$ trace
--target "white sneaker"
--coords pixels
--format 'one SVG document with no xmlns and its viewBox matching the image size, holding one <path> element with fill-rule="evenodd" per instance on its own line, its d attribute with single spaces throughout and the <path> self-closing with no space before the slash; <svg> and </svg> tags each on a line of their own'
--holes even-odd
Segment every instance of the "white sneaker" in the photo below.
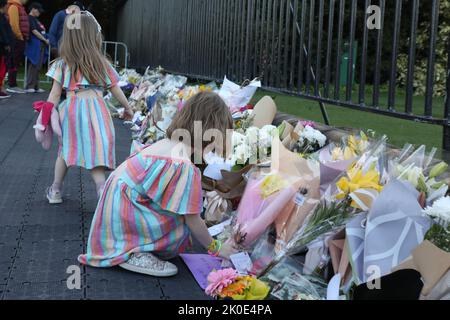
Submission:
<svg viewBox="0 0 450 320">
<path fill-rule="evenodd" d="M 53 192 L 52 188 L 50 186 L 46 191 L 46 195 L 49 202 L 49 204 L 62 204 L 63 202 L 62 196 L 60 192 Z"/>
<path fill-rule="evenodd" d="M 34 89 L 26 89 L 25 92 L 28 93 L 36 93 L 36 90 Z"/>
<path fill-rule="evenodd" d="M 46 91 L 42 89 L 37 89 L 36 88 L 35 93 L 45 93 Z"/>
<path fill-rule="evenodd" d="M 18 87 L 11 87 L 13 88 L 8 88 L 5 90 L 9 93 L 23 94 L 27 92 L 26 91 Z"/>
<path fill-rule="evenodd" d="M 126 270 L 138 273 L 152 276 L 157 277 L 168 277 L 175 276 L 178 272 L 177 267 L 173 264 L 169 262 L 160 260 L 151 253 L 144 253 L 140 254 L 132 254 L 130 259 L 125 263 L 121 264 L 120 267 Z"/>
</svg>

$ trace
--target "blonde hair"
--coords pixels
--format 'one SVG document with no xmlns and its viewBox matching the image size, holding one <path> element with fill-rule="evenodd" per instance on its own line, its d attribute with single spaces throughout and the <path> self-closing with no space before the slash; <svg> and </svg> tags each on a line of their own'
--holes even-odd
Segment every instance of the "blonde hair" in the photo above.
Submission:
<svg viewBox="0 0 450 320">
<path fill-rule="evenodd" d="M 172 139 L 177 130 L 186 130 L 189 132 L 191 139 L 191 148 L 194 148 L 195 126 L 195 122 L 201 122 L 202 128 L 202 135 L 209 130 L 214 129 L 221 133 L 224 138 L 227 138 L 227 131 L 233 129 L 233 119 L 228 107 L 219 95 L 209 92 L 200 92 L 188 100 L 182 110 L 176 114 L 176 115 L 167 131 L 167 135 L 169 139 Z M 223 146 L 216 146 L 220 149 L 223 148 L 220 153 L 223 153 L 227 149 L 226 139 L 223 139 Z M 210 143 L 203 142 L 203 149 Z"/>
<path fill-rule="evenodd" d="M 70 68 L 75 81 L 79 81 L 82 75 L 88 80 L 90 84 L 104 86 L 106 85 L 106 71 L 109 65 L 108 61 L 102 52 L 103 38 L 97 22 L 94 17 L 84 14 L 76 13 L 67 17 L 64 24 L 63 34 L 60 49 L 60 57 Z M 74 26 L 69 27 L 70 21 L 67 19 L 75 19 L 80 25 Z"/>
</svg>

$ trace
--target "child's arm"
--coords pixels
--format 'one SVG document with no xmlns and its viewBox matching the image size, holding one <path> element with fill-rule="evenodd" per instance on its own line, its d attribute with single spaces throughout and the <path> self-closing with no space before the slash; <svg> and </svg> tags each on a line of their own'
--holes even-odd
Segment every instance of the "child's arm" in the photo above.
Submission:
<svg viewBox="0 0 450 320">
<path fill-rule="evenodd" d="M 128 101 L 126 97 L 121 88 L 117 85 L 113 87 L 110 90 L 112 94 L 119 102 L 125 109 L 124 119 L 127 120 L 131 120 L 133 117 L 133 112 L 128 103 Z"/>
<path fill-rule="evenodd" d="M 187 215 L 185 218 L 187 224 L 190 230 L 194 236 L 200 243 L 206 250 L 214 240 L 210 235 L 208 230 L 204 222 L 199 215 Z M 229 257 L 237 252 L 230 243 L 224 243 L 220 252 L 219 256 L 226 259 L 229 259 Z"/>
<path fill-rule="evenodd" d="M 55 81 L 54 80 L 52 88 L 47 101 L 52 103 L 55 105 L 53 106 L 58 106 L 59 104 L 62 92 L 62 86 L 59 82 Z"/>
</svg>

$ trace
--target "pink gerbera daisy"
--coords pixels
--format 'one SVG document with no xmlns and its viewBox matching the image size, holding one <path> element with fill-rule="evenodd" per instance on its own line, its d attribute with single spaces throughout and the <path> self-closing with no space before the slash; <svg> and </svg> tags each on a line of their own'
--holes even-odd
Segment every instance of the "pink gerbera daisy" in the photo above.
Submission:
<svg viewBox="0 0 450 320">
<path fill-rule="evenodd" d="M 238 275 L 235 269 L 228 268 L 230 269 L 225 269 L 217 271 L 214 271 L 210 273 L 207 279 L 209 284 L 205 291 L 209 295 L 213 297 L 219 296 L 223 289 L 227 287 L 233 283 L 236 279 Z"/>
</svg>

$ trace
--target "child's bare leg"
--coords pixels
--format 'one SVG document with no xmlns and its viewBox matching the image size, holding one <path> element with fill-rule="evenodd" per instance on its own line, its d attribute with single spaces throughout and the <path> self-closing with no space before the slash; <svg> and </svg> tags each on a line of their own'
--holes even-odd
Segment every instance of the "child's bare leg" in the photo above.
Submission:
<svg viewBox="0 0 450 320">
<path fill-rule="evenodd" d="M 98 194 L 99 198 L 103 190 L 106 180 L 106 171 L 104 167 L 97 167 L 99 168 L 94 168 L 91 172 L 92 177 L 96 186 L 97 196 Z"/>
<path fill-rule="evenodd" d="M 52 191 L 55 192 L 61 192 L 62 186 L 68 170 L 65 160 L 60 157 L 58 157 L 55 166 L 55 172 L 54 181 L 52 187 Z"/>
</svg>

